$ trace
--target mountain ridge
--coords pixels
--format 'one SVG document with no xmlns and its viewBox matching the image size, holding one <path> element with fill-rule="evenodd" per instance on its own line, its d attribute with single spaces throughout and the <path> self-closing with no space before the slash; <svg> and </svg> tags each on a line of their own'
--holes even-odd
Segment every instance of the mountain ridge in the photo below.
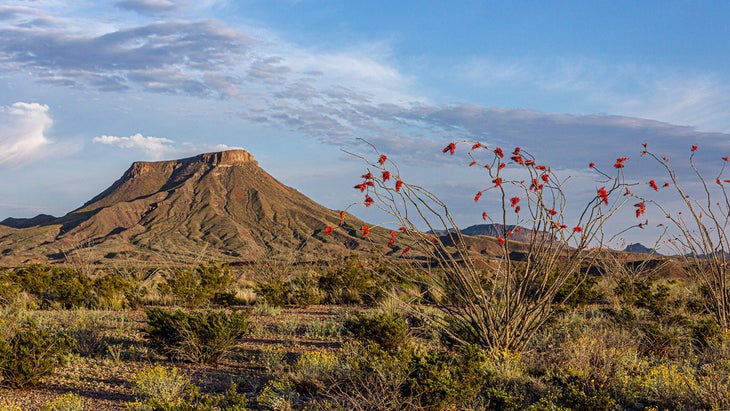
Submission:
<svg viewBox="0 0 730 411">
<path fill-rule="evenodd" d="M 339 212 L 325 208 L 292 188 L 286 186 L 261 169 L 251 153 L 239 149 L 203 154 L 183 159 L 151 162 L 134 162 L 113 184 L 78 208 L 61 217 L 42 215 L 29 219 L 5 219 L 0 228 L 0 248 L 2 261 L 58 260 L 67 258 L 75 253 L 94 251 L 100 261 L 124 257 L 151 260 L 167 259 L 185 261 L 197 259 L 203 251 L 210 258 L 227 261 L 238 259 L 256 259 L 266 255 L 299 253 L 313 257 L 369 247 L 371 238 L 387 241 L 385 230 L 376 230 L 366 239 L 362 238 L 360 227 L 366 223 L 349 215 L 341 226 Z M 323 229 L 328 226 L 335 228 L 329 236 Z"/>
</svg>

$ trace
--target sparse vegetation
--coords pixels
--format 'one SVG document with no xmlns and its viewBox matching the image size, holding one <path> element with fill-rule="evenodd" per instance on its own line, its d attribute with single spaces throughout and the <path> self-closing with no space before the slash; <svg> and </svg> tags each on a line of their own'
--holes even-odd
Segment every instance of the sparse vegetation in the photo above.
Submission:
<svg viewBox="0 0 730 411">
<path fill-rule="evenodd" d="M 498 252 L 481 258 L 470 251 L 463 236 L 448 230 L 443 237 L 418 230 L 408 219 L 398 220 L 405 227 L 378 239 L 397 239 L 389 258 L 360 251 L 326 263 L 269 262 L 232 266 L 217 263 L 129 269 L 77 265 L 82 268 L 34 265 L 0 271 L 0 410 L 32 409 L 61 410 L 121 408 L 133 410 L 336 410 L 590 410 L 730 409 L 730 334 L 723 322 L 723 257 L 714 257 L 699 248 L 692 254 L 673 257 L 640 256 L 591 247 L 587 236 L 599 241 L 602 221 L 622 204 L 626 187 L 619 176 L 610 178 L 585 209 L 580 231 L 543 225 L 564 222 L 560 184 L 525 152 L 518 152 L 529 174 L 546 183 L 541 191 L 500 174 L 504 163 L 495 151 L 492 179 L 505 178 L 489 190 L 508 201 L 502 205 L 524 225 L 533 224 L 527 245 L 507 238 L 486 240 Z M 406 182 L 376 195 L 373 202 L 419 195 L 433 201 L 425 191 Z M 688 227 L 714 232 L 727 222 L 716 210 L 713 218 L 677 220 Z M 723 251 L 724 236 L 699 240 Z M 510 201 L 511 190 L 521 190 L 520 201 Z M 370 164 L 383 173 L 388 162 Z M 367 177 L 373 187 L 386 182 Z M 514 213 L 518 203 L 527 209 Z M 699 215 L 699 204 L 689 201 Z M 448 214 L 441 222 L 451 224 Z"/>
</svg>

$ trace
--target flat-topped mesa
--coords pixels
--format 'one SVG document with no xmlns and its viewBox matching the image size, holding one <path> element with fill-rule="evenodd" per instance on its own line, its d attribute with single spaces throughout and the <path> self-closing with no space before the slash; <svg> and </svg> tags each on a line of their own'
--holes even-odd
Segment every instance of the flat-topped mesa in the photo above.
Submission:
<svg viewBox="0 0 730 411">
<path fill-rule="evenodd" d="M 257 166 L 257 163 L 252 154 L 242 149 L 235 149 L 233 150 L 228 150 L 219 152 L 205 153 L 192 158 L 189 160 L 204 162 L 216 166 L 230 166 L 247 164 L 252 163 Z"/>
<path fill-rule="evenodd" d="M 151 162 L 141 161 L 134 162 L 125 175 L 127 177 L 137 177 L 152 171 L 164 172 L 165 168 L 170 170 L 175 169 L 179 164 L 205 163 L 214 166 L 230 167 L 231 166 L 249 164 L 258 165 L 252 154 L 242 149 L 236 149 L 218 152 L 206 153 L 183 159 Z"/>
</svg>

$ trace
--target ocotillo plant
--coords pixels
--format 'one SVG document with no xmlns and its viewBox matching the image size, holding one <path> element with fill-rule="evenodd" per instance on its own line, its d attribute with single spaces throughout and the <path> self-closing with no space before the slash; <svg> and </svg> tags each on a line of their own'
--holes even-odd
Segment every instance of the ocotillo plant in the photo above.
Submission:
<svg viewBox="0 0 730 411">
<path fill-rule="evenodd" d="M 551 169 L 525 150 L 516 148 L 507 156 L 501 147 L 489 147 L 480 143 L 466 140 L 448 144 L 443 150 L 444 155 L 455 155 L 459 147 L 467 146 L 465 159 L 470 167 L 480 167 L 488 176 L 489 185 L 476 188 L 473 202 L 485 201 L 496 202 L 499 210 L 495 217 L 485 211 L 481 217 L 501 230 L 496 237 L 501 251 L 501 259 L 485 268 L 479 268 L 469 250 L 445 203 L 425 188 L 409 183 L 392 160 L 375 149 L 372 156 L 357 155 L 369 166 L 356 188 L 363 192 L 365 207 L 375 206 L 394 217 L 400 229 L 387 246 L 395 250 L 400 244 L 412 244 L 438 268 L 427 276 L 420 276 L 413 281 L 427 281 L 435 294 L 444 296 L 433 304 L 441 314 L 430 318 L 449 338 L 459 343 L 474 343 L 487 348 L 521 350 L 549 318 L 557 305 L 572 294 L 586 274 L 580 269 L 590 262 L 604 241 L 606 221 L 632 198 L 624 177 L 625 157 L 616 159 L 612 176 L 595 168 L 600 187 L 592 188 L 590 198 L 574 217 L 567 214 L 568 201 L 564 188 L 565 183 Z M 521 229 L 522 243 L 518 244 L 511 239 Z M 367 235 L 372 227 L 363 227 L 363 235 Z M 513 248 L 520 248 L 519 258 L 512 252 Z M 411 248 L 402 248 L 404 254 Z M 408 243 L 401 239 L 408 236 Z"/>
</svg>

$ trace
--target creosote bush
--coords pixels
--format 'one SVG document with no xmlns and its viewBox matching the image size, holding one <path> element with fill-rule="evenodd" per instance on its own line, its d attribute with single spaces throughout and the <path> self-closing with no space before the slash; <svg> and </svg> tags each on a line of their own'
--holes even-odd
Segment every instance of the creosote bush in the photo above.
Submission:
<svg viewBox="0 0 730 411">
<path fill-rule="evenodd" d="M 147 309 L 147 326 L 145 330 L 145 334 L 151 345 L 158 353 L 167 357 L 172 360 L 181 359 L 202 364 L 215 364 L 232 349 L 239 339 L 246 335 L 250 328 L 249 313 L 245 311 L 230 312 L 210 310 L 196 311 L 189 313 L 178 310 L 173 312 L 160 309 Z"/>
<path fill-rule="evenodd" d="M 29 320 L 26 324 L 22 325 L 8 340 L 0 339 L 0 385 L 16 388 L 24 388 L 38 386 L 43 378 L 52 375 L 57 367 L 64 364 L 67 356 L 74 343 L 73 339 L 64 334 L 57 334 L 46 329 L 39 328 L 35 322 Z"/>
<path fill-rule="evenodd" d="M 172 296 L 176 303 L 191 308 L 206 306 L 217 300 L 225 302 L 235 298 L 235 293 L 230 289 L 234 280 L 232 271 L 228 265 L 212 263 L 207 264 L 201 263 L 195 270 L 185 269 L 176 269 L 171 272 L 165 283 L 158 284 L 158 290 L 162 296 Z"/>
</svg>

